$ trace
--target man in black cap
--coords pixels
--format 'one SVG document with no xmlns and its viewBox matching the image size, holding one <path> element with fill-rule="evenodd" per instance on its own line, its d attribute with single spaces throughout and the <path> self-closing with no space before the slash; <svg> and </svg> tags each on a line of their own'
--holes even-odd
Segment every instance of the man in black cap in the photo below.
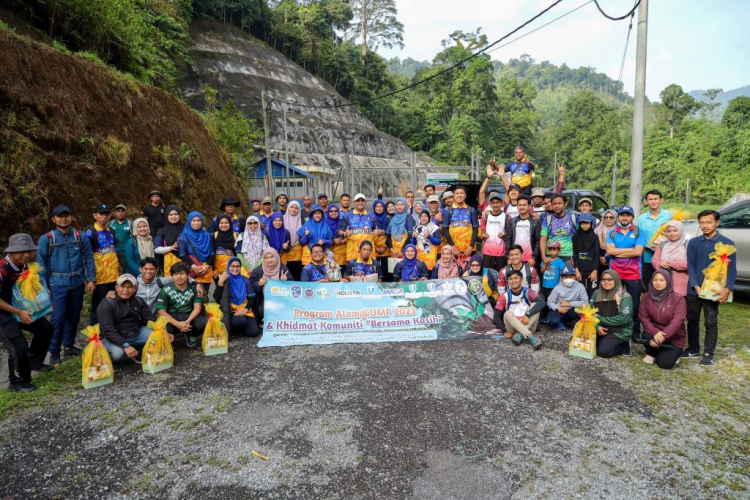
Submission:
<svg viewBox="0 0 750 500">
<path fill-rule="evenodd" d="M 96 273 L 90 239 L 71 226 L 71 209 L 64 205 L 57 205 L 52 212 L 52 219 L 57 228 L 40 237 L 38 244 L 37 260 L 41 267 L 40 275 L 47 284 L 50 291 L 53 310 L 51 320 L 54 330 L 53 337 L 49 348 L 51 365 L 60 364 L 60 348 L 64 345 L 64 355 L 69 356 L 79 355 L 82 351 L 74 345 L 83 302 L 84 288 L 89 294 L 95 291 Z"/>
<path fill-rule="evenodd" d="M 328 198 L 327 194 L 323 193 L 320 193 L 317 200 L 319 205 L 320 205 L 323 210 L 324 214 L 328 213 L 327 212 L 328 204 Z"/>
<path fill-rule="evenodd" d="M 90 313 L 90 325 L 98 324 L 97 307 L 110 291 L 115 290 L 115 283 L 119 275 L 119 263 L 116 250 L 117 242 L 114 231 L 108 226 L 111 216 L 111 211 L 108 205 L 103 204 L 96 207 L 93 216 L 96 222 L 86 230 L 86 235 L 90 240 L 96 271 L 96 287 L 92 297 L 92 301 Z"/>
<path fill-rule="evenodd" d="M 152 238 L 155 237 L 159 229 L 163 228 L 165 224 L 165 212 L 166 206 L 162 199 L 162 194 L 159 190 L 154 190 L 149 193 L 150 204 L 143 208 L 143 215 L 148 221 Z"/>
<path fill-rule="evenodd" d="M 232 222 L 232 227 L 234 232 L 237 233 L 244 231 L 244 221 L 239 218 L 236 211 L 242 204 L 231 195 L 227 195 L 222 200 L 220 206 L 220 212 L 228 215 Z M 218 230 L 218 214 L 210 224 L 208 230 L 209 234 L 212 234 Z"/>
<path fill-rule="evenodd" d="M 286 212 L 289 201 L 289 199 L 287 195 L 283 193 L 277 195 L 275 199 L 278 206 L 278 210 L 283 216 Z"/>
<path fill-rule="evenodd" d="M 43 315 L 35 319 L 30 312 L 12 305 L 13 288 L 18 279 L 27 269 L 27 263 L 34 259 L 37 248 L 29 234 L 20 233 L 10 236 L 9 245 L 5 250 L 6 256 L 0 262 L 0 339 L 8 351 L 9 381 L 9 390 L 13 392 L 30 392 L 37 388 L 31 382 L 31 370 L 39 371 L 53 368 L 43 363 L 53 334 L 52 324 Z M 33 335 L 30 347 L 20 329 L 22 329 Z M 18 322 L 13 316 L 18 316 Z"/>
</svg>

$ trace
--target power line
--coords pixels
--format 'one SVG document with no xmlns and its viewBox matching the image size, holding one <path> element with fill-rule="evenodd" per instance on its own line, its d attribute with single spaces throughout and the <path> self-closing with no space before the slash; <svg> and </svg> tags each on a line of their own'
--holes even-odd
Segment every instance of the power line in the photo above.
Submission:
<svg viewBox="0 0 750 500">
<path fill-rule="evenodd" d="M 637 9 L 639 5 L 641 0 L 637 1 L 632 9 L 626 14 L 622 16 L 618 17 L 608 15 L 601 7 L 598 0 L 593 0 L 601 14 L 608 19 L 614 21 L 618 21 L 626 19 L 628 17 L 633 15 Z"/>
</svg>

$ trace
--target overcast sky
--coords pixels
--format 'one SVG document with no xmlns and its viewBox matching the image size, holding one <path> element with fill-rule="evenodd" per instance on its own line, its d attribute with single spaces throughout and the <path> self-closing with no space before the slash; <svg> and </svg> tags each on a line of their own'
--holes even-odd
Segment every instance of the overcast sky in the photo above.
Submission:
<svg viewBox="0 0 750 500">
<path fill-rule="evenodd" d="M 725 91 L 750 84 L 750 29 L 747 25 L 750 14 L 750 0 L 650 0 L 649 7 L 647 76 L 647 95 L 652 100 L 659 100 L 659 94 L 668 84 L 677 83 L 686 91 L 722 87 Z M 404 49 L 378 49 L 382 56 L 431 60 L 441 48 L 441 41 L 454 30 L 471 31 L 480 26 L 491 42 L 504 35 L 555 1 L 548 0 L 396 0 L 399 20 L 404 24 Z M 591 66 L 617 80 L 628 27 L 628 21 L 613 22 L 605 19 L 592 3 L 537 32 L 492 53 L 492 59 L 505 62 L 526 53 L 539 62 L 546 60 L 558 65 L 565 63 L 570 67 Z M 623 78 L 625 90 L 632 95 L 634 85 L 637 20 L 636 15 L 628 51 Z M 519 34 L 535 28 L 585 3 L 588 0 L 565 0 Z M 633 0 L 600 0 L 600 4 L 610 16 L 624 15 L 633 5 Z"/>
</svg>

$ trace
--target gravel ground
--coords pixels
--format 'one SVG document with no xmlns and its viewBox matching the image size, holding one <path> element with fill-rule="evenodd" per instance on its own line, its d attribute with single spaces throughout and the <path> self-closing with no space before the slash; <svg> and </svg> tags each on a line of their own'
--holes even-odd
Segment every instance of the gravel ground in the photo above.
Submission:
<svg viewBox="0 0 750 500">
<path fill-rule="evenodd" d="M 705 438 L 695 423 L 684 422 L 678 410 L 669 422 L 658 421 L 622 380 L 630 375 L 624 362 L 598 359 L 591 361 L 567 356 L 567 335 L 543 329 L 544 347 L 535 353 L 527 343 L 518 348 L 508 340 L 477 340 L 319 346 L 257 349 L 257 340 L 239 339 L 232 343 L 229 355 L 208 357 L 177 342 L 175 367 L 153 376 L 130 364 L 117 374 L 114 385 L 75 393 L 51 406 L 15 412 L 0 423 L 0 498 L 318 498 L 341 499 L 376 498 L 624 498 L 708 498 L 700 487 Z"/>
</svg>

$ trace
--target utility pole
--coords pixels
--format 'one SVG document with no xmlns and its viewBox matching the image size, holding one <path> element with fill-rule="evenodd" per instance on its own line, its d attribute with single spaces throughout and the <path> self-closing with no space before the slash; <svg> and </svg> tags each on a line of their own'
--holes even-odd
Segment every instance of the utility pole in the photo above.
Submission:
<svg viewBox="0 0 750 500">
<path fill-rule="evenodd" d="M 289 155 L 288 147 L 287 124 L 287 106 L 285 102 L 283 105 L 283 114 L 284 136 L 284 143 L 285 157 L 286 169 L 285 167 L 286 180 L 285 178 L 286 184 L 287 196 L 291 197 L 290 191 L 291 189 L 291 176 L 290 172 Z"/>
<path fill-rule="evenodd" d="M 267 194 L 273 199 L 275 196 L 275 182 L 273 176 L 270 147 L 269 118 L 267 115 L 267 102 L 265 90 L 262 90 L 262 106 L 263 118 L 266 160 L 268 184 Z"/>
<path fill-rule="evenodd" d="M 555 152 L 554 155 L 553 176 L 553 185 L 552 183 L 553 190 L 556 189 L 557 183 L 557 152 Z"/>
<path fill-rule="evenodd" d="M 610 205 L 611 207 L 615 205 L 616 197 L 616 190 L 617 184 L 616 186 L 617 176 L 617 151 L 615 151 L 614 158 L 614 162 L 612 178 L 611 191 L 611 198 Z"/>
<path fill-rule="evenodd" d="M 690 179 L 688 176 L 686 184 L 685 201 L 685 210 L 688 211 L 689 203 L 690 183 Z"/>
<path fill-rule="evenodd" d="M 476 164 L 475 177 L 474 181 L 479 181 L 481 178 L 481 152 L 477 151 L 476 156 L 476 161 L 475 166 Z"/>
<path fill-rule="evenodd" d="M 632 135 L 630 185 L 630 205 L 634 210 L 637 218 L 642 204 L 642 176 L 644 145 L 645 107 L 646 66 L 647 52 L 647 33 L 648 11 L 648 0 L 641 0 L 638 11 L 637 51 L 636 58 L 636 76 L 634 98 L 633 133 Z"/>
<path fill-rule="evenodd" d="M 416 153 L 412 152 L 410 154 L 410 166 L 411 170 L 410 177 L 410 189 L 416 193 L 417 189 L 416 188 Z"/>
</svg>

